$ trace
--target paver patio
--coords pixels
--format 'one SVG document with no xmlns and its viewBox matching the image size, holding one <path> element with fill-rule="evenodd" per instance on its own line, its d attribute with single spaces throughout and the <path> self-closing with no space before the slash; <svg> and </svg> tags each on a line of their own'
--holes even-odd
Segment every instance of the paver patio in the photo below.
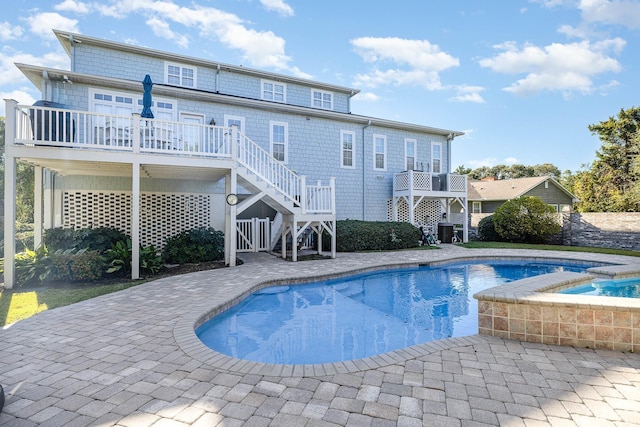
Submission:
<svg viewBox="0 0 640 427">
<path fill-rule="evenodd" d="M 391 264 L 413 264 L 452 258 L 486 255 L 514 256 L 513 250 L 471 250 L 445 245 L 441 250 L 362 254 L 339 254 L 337 259 L 291 263 L 266 254 L 243 255 L 245 265 L 162 279 L 122 291 L 42 313 L 0 331 L 0 380 L 8 397 L 0 418 L 0 426 L 218 426 L 362 426 L 473 426 L 494 425 L 517 426 L 640 426 L 640 356 L 636 354 L 525 343 L 475 335 L 432 342 L 389 355 L 341 364 L 309 365 L 267 365 L 220 357 L 200 344 L 193 331 L 193 323 L 210 309 L 243 295 L 264 281 L 310 277 Z M 629 257 L 545 251 L 517 251 L 517 255 L 536 257 L 556 257 L 628 263 L 640 261 Z"/>
</svg>

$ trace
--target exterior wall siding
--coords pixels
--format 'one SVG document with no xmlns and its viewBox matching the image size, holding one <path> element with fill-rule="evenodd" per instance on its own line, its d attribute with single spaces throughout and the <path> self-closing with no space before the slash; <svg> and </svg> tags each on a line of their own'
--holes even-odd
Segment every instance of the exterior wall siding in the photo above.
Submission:
<svg viewBox="0 0 640 427">
<path fill-rule="evenodd" d="M 573 203 L 572 198 L 555 185 L 550 182 L 548 188 L 545 188 L 544 183 L 542 183 L 531 190 L 526 195 L 538 197 L 544 202 L 548 204 L 555 204 L 572 205 Z"/>
<path fill-rule="evenodd" d="M 77 72 L 136 81 L 142 81 L 145 75 L 149 74 L 153 82 L 157 84 L 165 84 L 165 60 L 132 53 L 117 51 L 97 46 L 78 44 L 75 48 L 73 71 Z M 212 92 L 255 99 L 261 99 L 261 78 L 237 73 L 222 68 L 198 66 L 186 64 L 196 69 L 197 89 Z M 311 107 L 311 87 L 290 83 L 286 83 L 286 104 L 307 107 Z M 348 113 L 349 97 L 346 93 L 339 93 L 333 92 L 333 111 Z M 181 64 L 180 60 L 175 63 Z"/>
<path fill-rule="evenodd" d="M 130 177 L 78 176 L 57 176 L 55 182 L 56 189 L 65 191 L 74 190 L 128 191 L 132 190 L 132 181 Z M 197 180 L 147 179 L 149 178 L 142 178 L 140 184 L 140 190 L 147 192 L 180 193 L 217 193 L 224 194 L 224 181 L 212 182 Z"/>
</svg>

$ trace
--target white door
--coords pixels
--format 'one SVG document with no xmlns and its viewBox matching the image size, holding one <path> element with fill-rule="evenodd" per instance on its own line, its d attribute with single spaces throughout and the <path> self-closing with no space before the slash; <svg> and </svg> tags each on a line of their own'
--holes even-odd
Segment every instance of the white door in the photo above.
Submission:
<svg viewBox="0 0 640 427">
<path fill-rule="evenodd" d="M 181 136 L 181 144 L 183 151 L 200 152 L 204 152 L 204 115 L 186 113 L 180 113 L 180 120 L 182 129 Z"/>
</svg>

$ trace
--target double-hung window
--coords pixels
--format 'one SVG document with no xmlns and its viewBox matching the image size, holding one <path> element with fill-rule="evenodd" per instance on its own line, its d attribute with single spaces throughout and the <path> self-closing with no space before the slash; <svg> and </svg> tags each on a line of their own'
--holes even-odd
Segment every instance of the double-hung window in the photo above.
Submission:
<svg viewBox="0 0 640 427">
<path fill-rule="evenodd" d="M 373 145 L 374 159 L 373 170 L 386 170 L 387 166 L 386 145 L 386 136 L 382 135 L 374 134 L 373 137 Z"/>
<path fill-rule="evenodd" d="M 477 202 L 475 201 L 473 202 L 472 203 L 472 213 L 476 214 L 477 213 L 482 213 L 482 206 L 481 202 Z"/>
<path fill-rule="evenodd" d="M 196 68 L 187 66 L 180 64 L 166 62 L 165 65 L 165 80 L 167 84 L 192 88 L 196 88 Z"/>
<path fill-rule="evenodd" d="M 262 80 L 261 85 L 262 99 L 267 100 L 284 103 L 286 102 L 286 84 L 279 82 L 266 80 Z"/>
<path fill-rule="evenodd" d="M 442 173 L 442 144 L 438 143 L 432 142 L 431 146 L 432 146 L 431 155 L 432 153 L 431 159 L 432 167 L 431 169 L 432 173 Z"/>
<path fill-rule="evenodd" d="M 405 138 L 405 170 L 415 170 L 416 166 L 416 149 L 417 141 L 414 139 Z"/>
<path fill-rule="evenodd" d="M 312 107 L 324 109 L 329 110 L 333 110 L 333 95 L 331 92 L 327 92 L 318 90 L 312 90 Z"/>
<path fill-rule="evenodd" d="M 275 159 L 284 163 L 287 163 L 288 140 L 288 124 L 283 122 L 270 121 L 270 140 L 271 154 Z"/>
<path fill-rule="evenodd" d="M 340 133 L 341 145 L 341 167 L 346 168 L 355 168 L 355 155 L 354 157 L 355 149 L 354 145 L 355 141 L 355 132 L 342 130 Z"/>
</svg>

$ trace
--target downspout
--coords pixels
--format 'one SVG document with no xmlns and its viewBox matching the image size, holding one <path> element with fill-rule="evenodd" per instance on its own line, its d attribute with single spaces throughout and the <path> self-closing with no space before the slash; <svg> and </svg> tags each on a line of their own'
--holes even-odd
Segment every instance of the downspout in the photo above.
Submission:
<svg viewBox="0 0 640 427">
<path fill-rule="evenodd" d="M 49 92 L 50 85 L 50 81 L 47 70 L 43 70 L 42 75 L 43 78 L 41 88 L 40 87 L 41 93 L 41 99 L 46 100 L 52 100 L 51 96 L 53 95 Z"/>
<path fill-rule="evenodd" d="M 365 221 L 366 219 L 365 214 L 366 216 L 366 196 L 365 173 L 365 131 L 372 123 L 370 118 L 367 123 L 362 130 L 362 220 Z"/>
<path fill-rule="evenodd" d="M 215 81 L 215 92 L 218 93 L 219 93 L 219 80 L 220 68 L 220 64 L 217 64 L 216 70 Z"/>
<path fill-rule="evenodd" d="M 72 34 L 69 35 L 70 47 L 70 62 L 71 68 L 70 66 L 71 71 L 75 71 L 75 42 L 74 38 Z"/>
</svg>

